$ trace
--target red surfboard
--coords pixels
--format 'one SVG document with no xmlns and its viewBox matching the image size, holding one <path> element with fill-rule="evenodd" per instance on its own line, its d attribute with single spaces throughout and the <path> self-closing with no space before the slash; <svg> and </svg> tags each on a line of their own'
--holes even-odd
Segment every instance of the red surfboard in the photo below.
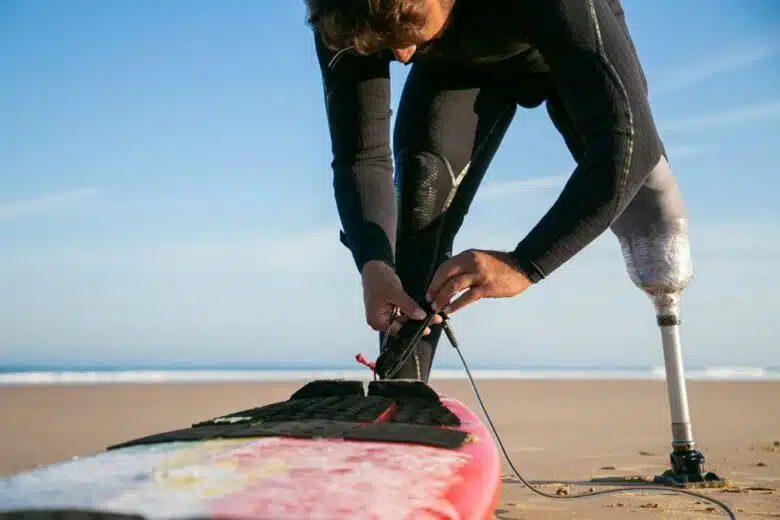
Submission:
<svg viewBox="0 0 780 520">
<path fill-rule="evenodd" d="M 373 381 L 366 388 L 360 381 L 313 381 L 297 391 L 289 400 L 204 421 L 187 428 L 132 440 L 86 458 L 45 467 L 0 480 L 0 518 L 3 512 L 37 511 L 36 519 L 47 511 L 76 511 L 107 515 L 139 515 L 143 518 L 281 520 L 483 520 L 493 518 L 500 491 L 500 457 L 489 430 L 477 415 L 456 399 L 438 393 L 421 381 Z"/>
</svg>

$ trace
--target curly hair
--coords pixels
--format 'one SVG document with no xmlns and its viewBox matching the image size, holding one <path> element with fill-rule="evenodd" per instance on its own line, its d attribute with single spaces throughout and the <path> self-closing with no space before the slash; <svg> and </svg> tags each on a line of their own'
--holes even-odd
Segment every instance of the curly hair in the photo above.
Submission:
<svg viewBox="0 0 780 520">
<path fill-rule="evenodd" d="M 371 54 L 385 48 L 405 48 L 419 43 L 421 34 L 426 26 L 428 5 L 425 0 L 304 0 L 308 10 L 307 23 L 320 34 L 324 44 L 332 51 L 343 51 L 349 48 L 362 55 Z"/>
</svg>

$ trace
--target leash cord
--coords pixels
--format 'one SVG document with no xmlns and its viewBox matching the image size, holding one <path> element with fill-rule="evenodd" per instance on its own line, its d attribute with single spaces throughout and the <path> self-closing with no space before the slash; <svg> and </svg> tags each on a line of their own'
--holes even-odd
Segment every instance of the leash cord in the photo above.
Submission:
<svg viewBox="0 0 780 520">
<path fill-rule="evenodd" d="M 532 486 L 518 471 L 510 458 L 483 402 L 474 379 L 460 348 L 450 325 L 448 316 L 442 315 L 444 319 L 442 327 L 450 343 L 457 353 L 465 370 L 472 389 L 506 460 L 516 477 L 531 491 L 546 498 L 553 499 L 586 499 L 600 496 L 621 494 L 630 492 L 643 491 L 659 492 L 659 488 L 674 493 L 691 496 L 710 503 L 718 507 L 726 513 L 732 520 L 736 520 L 736 515 L 726 504 L 718 500 L 699 493 L 663 485 L 649 486 L 642 485 L 590 492 L 585 494 L 573 495 L 552 495 L 539 490 Z"/>
</svg>

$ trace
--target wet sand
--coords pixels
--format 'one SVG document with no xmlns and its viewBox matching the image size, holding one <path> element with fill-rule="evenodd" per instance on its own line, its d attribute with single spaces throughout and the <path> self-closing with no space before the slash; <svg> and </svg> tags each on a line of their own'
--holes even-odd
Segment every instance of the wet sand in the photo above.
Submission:
<svg viewBox="0 0 780 520">
<path fill-rule="evenodd" d="M 482 396 L 516 467 L 538 489 L 554 494 L 578 494 L 609 487 L 591 479 L 649 477 L 667 469 L 670 434 L 668 405 L 663 381 L 482 381 L 479 386 Z M 288 398 L 302 383 L 132 384 L 0 387 L 0 476 L 100 451 L 108 445 L 167 429 L 179 428 L 205 418 Z M 701 491 L 729 504 L 740 519 L 780 518 L 780 382 L 690 382 L 689 395 L 694 431 L 699 447 L 707 459 L 705 468 L 731 479 L 731 488 Z M 506 463 L 498 520 L 534 519 L 594 519 L 654 518 L 675 519 L 726 518 L 723 513 L 692 497 L 640 492 L 582 500 L 550 500 L 533 494 L 513 477 Z M 434 388 L 463 400 L 476 411 L 478 406 L 466 381 L 432 381 Z"/>
</svg>

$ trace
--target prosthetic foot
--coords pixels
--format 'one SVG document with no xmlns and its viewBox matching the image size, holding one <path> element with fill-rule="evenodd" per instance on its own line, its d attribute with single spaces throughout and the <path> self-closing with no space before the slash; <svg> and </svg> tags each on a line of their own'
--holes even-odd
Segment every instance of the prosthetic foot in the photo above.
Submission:
<svg viewBox="0 0 780 520">
<path fill-rule="evenodd" d="M 680 338 L 680 302 L 682 290 L 688 285 L 693 273 L 692 262 L 686 219 L 681 218 L 655 227 L 618 236 L 629 275 L 633 283 L 650 297 L 653 303 L 661 333 L 665 365 L 667 389 L 671 413 L 672 451 L 670 455 L 671 469 L 655 477 L 656 483 L 685 487 L 725 487 L 729 483 L 712 472 L 704 472 L 704 455 L 696 449 L 690 420 Z"/>
</svg>

